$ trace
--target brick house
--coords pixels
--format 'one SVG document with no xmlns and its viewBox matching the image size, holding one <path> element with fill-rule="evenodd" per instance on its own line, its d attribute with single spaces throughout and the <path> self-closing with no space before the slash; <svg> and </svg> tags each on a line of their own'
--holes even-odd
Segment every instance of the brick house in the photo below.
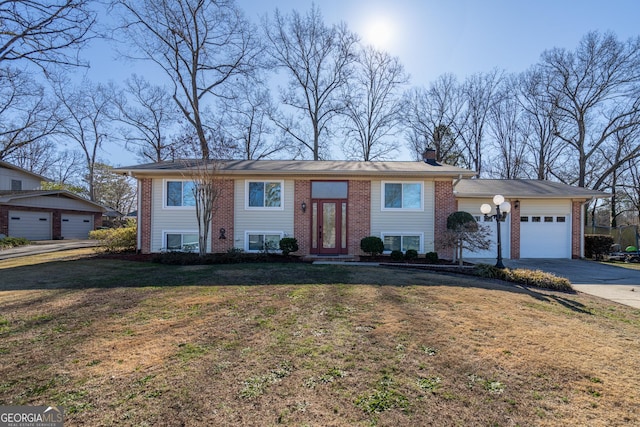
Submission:
<svg viewBox="0 0 640 427">
<path fill-rule="evenodd" d="M 221 191 L 213 218 L 208 252 L 224 252 L 234 248 L 249 252 L 261 252 L 266 244 L 276 247 L 282 237 L 295 237 L 299 245 L 298 255 L 356 257 L 362 254 L 359 245 L 362 238 L 371 235 L 378 236 L 385 242 L 385 251 L 415 249 L 421 254 L 437 250 L 438 237 L 446 230 L 446 217 L 463 206 L 475 214 L 475 204 L 485 198 L 486 194 L 467 194 L 465 182 L 482 182 L 486 180 L 470 180 L 476 172 L 435 162 L 432 157 L 422 162 L 387 162 L 240 160 L 216 162 L 216 185 Z M 143 254 L 172 250 L 193 249 L 198 241 L 198 231 L 192 190 L 197 161 L 185 160 L 138 165 L 118 169 L 138 180 L 138 248 Z M 603 193 L 564 186 L 564 201 L 571 206 L 579 206 L 595 197 L 601 197 Z M 577 226 L 575 238 L 577 246 L 559 257 L 581 256 L 581 228 Z M 507 198 L 525 205 L 526 195 L 509 192 Z M 581 222 L 571 220 L 580 214 L 577 209 L 565 212 L 572 227 Z M 504 256 L 517 258 L 520 241 Z M 438 249 L 439 256 L 446 258 L 453 254 Z M 518 222 L 509 238 L 521 238 L 516 229 Z M 507 189 L 511 181 L 501 181 Z M 544 203 L 544 194 L 538 197 Z M 560 187 L 553 187 L 560 194 Z"/>
</svg>

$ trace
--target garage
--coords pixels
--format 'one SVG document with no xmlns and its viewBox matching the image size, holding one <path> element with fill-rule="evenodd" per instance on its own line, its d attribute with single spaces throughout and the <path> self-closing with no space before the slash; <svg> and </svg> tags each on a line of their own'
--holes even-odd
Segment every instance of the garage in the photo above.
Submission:
<svg viewBox="0 0 640 427">
<path fill-rule="evenodd" d="M 93 215 L 71 214 L 61 214 L 61 234 L 64 239 L 87 239 L 89 232 L 94 229 L 93 222 Z"/>
<path fill-rule="evenodd" d="M 571 243 L 570 224 L 567 215 L 545 214 L 541 215 L 537 214 L 535 215 L 522 215 L 520 219 L 520 254 L 521 258 L 571 258 Z"/>
<path fill-rule="evenodd" d="M 9 222 L 8 229 L 10 237 L 21 237 L 30 240 L 50 240 L 52 237 L 52 228 L 51 213 L 47 212 L 19 211 L 9 211 Z"/>
</svg>

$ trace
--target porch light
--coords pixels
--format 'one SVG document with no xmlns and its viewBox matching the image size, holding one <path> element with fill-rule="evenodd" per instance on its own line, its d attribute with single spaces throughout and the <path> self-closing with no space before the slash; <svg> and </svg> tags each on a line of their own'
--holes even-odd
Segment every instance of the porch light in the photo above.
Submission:
<svg viewBox="0 0 640 427">
<path fill-rule="evenodd" d="M 306 211 L 307 206 L 305 202 L 303 201 L 301 204 L 301 209 L 304 214 Z"/>
<path fill-rule="evenodd" d="M 495 267 L 497 268 L 504 269 L 505 267 L 502 260 L 501 233 L 501 229 L 500 222 L 505 221 L 507 215 L 511 209 L 511 204 L 505 200 L 502 195 L 496 195 L 492 198 L 496 208 L 496 214 L 490 215 L 492 208 L 489 204 L 482 204 L 480 208 L 481 212 L 487 217 L 492 219 L 496 218 L 497 230 L 497 261 Z"/>
</svg>

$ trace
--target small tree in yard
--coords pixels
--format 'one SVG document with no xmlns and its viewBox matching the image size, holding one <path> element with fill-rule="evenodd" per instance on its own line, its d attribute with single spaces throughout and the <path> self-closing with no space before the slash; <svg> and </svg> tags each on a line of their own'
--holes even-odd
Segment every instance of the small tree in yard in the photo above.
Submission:
<svg viewBox="0 0 640 427">
<path fill-rule="evenodd" d="M 461 267 L 463 264 L 463 250 L 468 250 L 472 252 L 480 250 L 486 250 L 490 248 L 490 231 L 484 227 L 479 226 L 474 217 L 467 212 L 459 211 L 449 215 L 447 219 L 447 230 L 439 242 L 439 246 L 444 249 L 454 247 L 455 258 L 457 258 Z"/>
<path fill-rule="evenodd" d="M 221 190 L 217 170 L 219 166 L 218 162 L 213 160 L 197 160 L 190 168 L 190 177 L 193 181 L 193 191 L 198 228 L 199 257 L 206 255 L 212 219 L 214 214 L 217 209 L 216 201 L 220 196 Z"/>
</svg>

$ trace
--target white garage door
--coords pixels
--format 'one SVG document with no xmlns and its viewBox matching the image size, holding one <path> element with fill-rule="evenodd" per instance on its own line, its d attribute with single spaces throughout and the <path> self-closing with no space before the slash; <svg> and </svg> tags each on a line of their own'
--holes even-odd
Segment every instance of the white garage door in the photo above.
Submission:
<svg viewBox="0 0 640 427">
<path fill-rule="evenodd" d="M 51 214 L 47 212 L 13 211 L 9 211 L 9 236 L 14 237 L 21 237 L 30 240 L 50 240 L 52 231 L 51 220 Z"/>
<path fill-rule="evenodd" d="M 520 230 L 521 235 L 520 258 L 571 258 L 571 241 L 570 224 L 568 215 L 525 215 L 521 216 Z"/>
<path fill-rule="evenodd" d="M 93 215 L 69 214 L 62 214 L 61 217 L 62 223 L 61 228 L 62 236 L 66 239 L 87 239 L 90 231 L 93 230 Z"/>
</svg>

